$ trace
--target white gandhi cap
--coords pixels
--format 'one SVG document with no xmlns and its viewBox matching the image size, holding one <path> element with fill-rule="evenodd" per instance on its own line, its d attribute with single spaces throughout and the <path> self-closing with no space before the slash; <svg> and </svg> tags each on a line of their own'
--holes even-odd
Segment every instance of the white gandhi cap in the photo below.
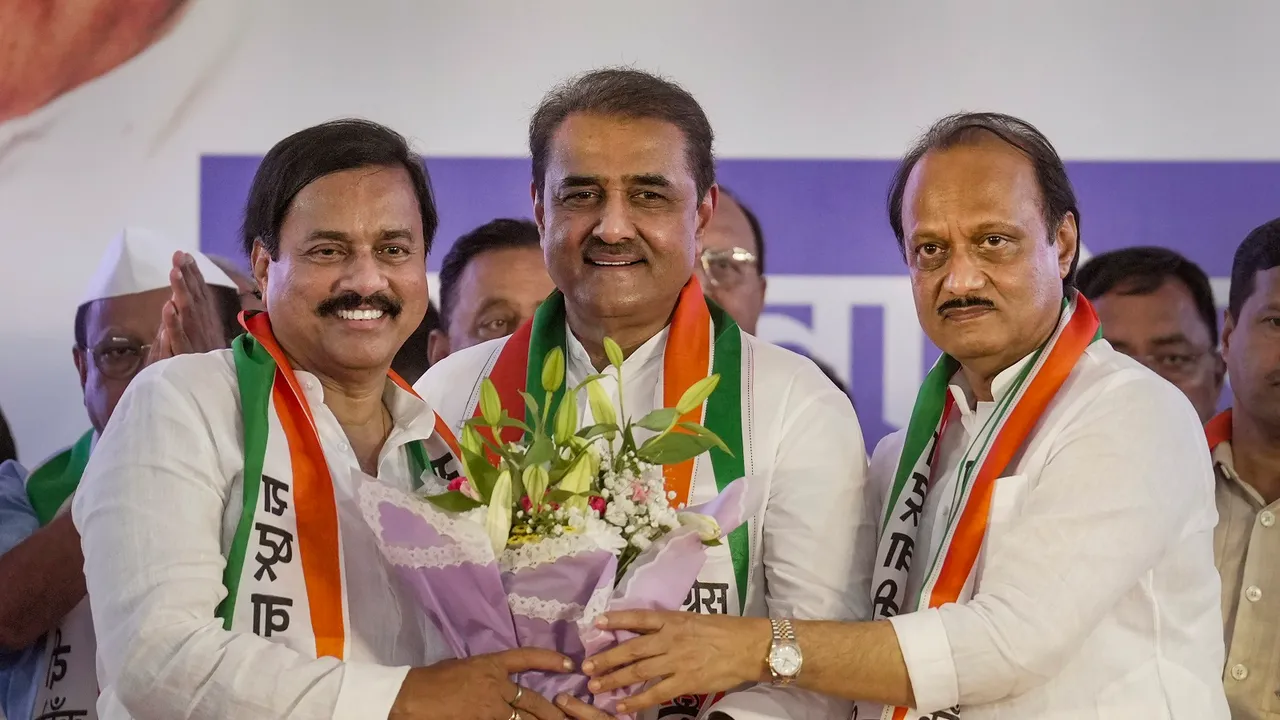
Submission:
<svg viewBox="0 0 1280 720">
<path fill-rule="evenodd" d="M 175 252 L 181 249 L 174 243 L 151 231 L 131 227 L 124 230 L 110 242 L 79 304 L 170 287 L 169 275 L 173 265 L 172 259 Z M 201 252 L 190 252 L 208 285 L 238 289 L 233 280 Z"/>
</svg>

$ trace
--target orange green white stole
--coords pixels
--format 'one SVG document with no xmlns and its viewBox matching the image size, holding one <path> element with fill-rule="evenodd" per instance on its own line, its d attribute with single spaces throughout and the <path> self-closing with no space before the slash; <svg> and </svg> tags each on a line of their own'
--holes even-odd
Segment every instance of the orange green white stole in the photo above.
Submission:
<svg viewBox="0 0 1280 720">
<path fill-rule="evenodd" d="M 994 411 L 966 449 L 959 466 L 957 498 L 940 529 L 943 540 L 936 555 L 925 549 L 917 556 L 915 546 L 930 481 L 935 471 L 950 471 L 933 467 L 953 401 L 948 386 L 960 363 L 944 354 L 926 377 L 916 399 L 881 525 L 872 582 L 873 618 L 879 620 L 920 609 L 967 601 L 972 595 L 974 569 L 983 544 L 995 480 L 1003 475 L 1012 458 L 1023 448 L 1034 427 L 1088 347 L 1101 337 L 1099 320 L 1085 297 L 1075 293 L 1065 303 L 1053 336 L 1032 357 L 1003 396 L 997 399 Z M 959 707 L 924 715 L 899 706 L 880 709 L 871 704 L 859 703 L 853 717 L 869 718 L 878 711 L 882 720 L 960 718 Z M 927 563 L 919 595 L 908 598 L 907 585 L 913 559 Z"/>
<path fill-rule="evenodd" d="M 275 339 L 267 313 L 242 314 L 241 321 L 249 332 L 236 339 L 232 346 L 240 392 L 244 434 L 243 508 L 224 571 L 225 598 L 216 610 L 226 629 L 257 634 L 308 656 L 344 658 L 349 642 L 349 616 L 343 569 L 349 560 L 343 556 L 334 486 L 311 409 L 292 369 Z M 444 479 L 459 470 L 457 443 L 449 427 L 436 415 L 432 437 L 406 446 L 413 477 L 419 480 L 428 469 Z M 393 371 L 388 377 L 404 390 L 414 391 Z"/>
</svg>

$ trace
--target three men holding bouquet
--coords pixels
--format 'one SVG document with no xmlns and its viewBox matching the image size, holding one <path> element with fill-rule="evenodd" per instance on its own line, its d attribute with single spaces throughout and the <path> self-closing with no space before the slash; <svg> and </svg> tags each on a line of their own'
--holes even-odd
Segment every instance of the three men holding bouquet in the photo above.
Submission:
<svg viewBox="0 0 1280 720">
<path fill-rule="evenodd" d="M 1039 131 L 1014 118 L 986 113 L 945 118 L 907 155 L 894 182 L 889 216 L 910 273 L 921 325 L 945 354 L 923 383 L 909 428 L 882 441 L 868 470 L 859 425 L 849 401 L 808 360 L 746 334 L 701 293 L 693 269 L 717 200 L 710 123 L 695 100 L 676 85 L 636 70 L 604 70 L 576 78 L 547 95 L 530 123 L 533 210 L 556 291 L 515 335 L 460 351 L 432 368 L 412 390 L 388 370 L 395 352 L 419 323 L 428 303 L 423 263 L 438 221 L 426 174 L 401 137 L 371 122 L 339 121 L 301 131 L 270 150 L 253 184 L 243 236 L 268 312 L 244 317 L 246 331 L 230 350 L 175 358 L 147 368 L 130 386 L 100 440 L 74 505 L 99 640 L 103 718 L 606 718 L 574 697 L 543 698 L 511 681 L 521 671 L 585 672 L 595 693 L 647 684 L 617 710 L 672 718 L 1102 718 L 1118 717 L 1225 718 L 1219 585 L 1212 561 L 1213 475 L 1195 414 L 1179 392 L 1099 339 L 1096 316 L 1071 285 L 1079 244 L 1079 210 L 1060 158 Z M 641 634 L 574 667 L 555 652 L 533 649 L 455 660 L 384 564 L 355 499 L 361 481 L 414 490 L 426 472 L 448 479 L 460 470 L 455 434 L 476 411 L 480 382 L 487 377 L 507 396 L 525 388 L 530 367 L 551 346 L 563 349 L 569 386 L 599 373 L 614 405 L 636 416 L 674 404 L 686 388 L 715 372 L 720 386 L 690 415 L 728 446 L 663 469 L 674 505 L 697 505 L 743 475 L 767 486 L 753 519 L 715 548 L 680 612 L 625 611 L 603 617 L 603 627 Z M 620 369 L 605 355 L 606 336 L 623 350 Z"/>
</svg>

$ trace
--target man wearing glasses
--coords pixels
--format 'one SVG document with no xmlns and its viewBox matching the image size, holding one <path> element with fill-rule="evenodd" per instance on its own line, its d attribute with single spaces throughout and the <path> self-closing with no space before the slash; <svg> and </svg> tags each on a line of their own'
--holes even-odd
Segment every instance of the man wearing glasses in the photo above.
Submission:
<svg viewBox="0 0 1280 720">
<path fill-rule="evenodd" d="M 129 383 L 142 367 L 175 354 L 206 351 L 226 346 L 228 336 L 239 332 L 235 317 L 240 308 L 234 281 L 201 254 L 176 253 L 172 244 L 141 230 L 130 229 L 118 236 L 108 248 L 75 317 L 74 359 L 84 392 L 85 406 L 93 426 L 74 445 L 40 465 L 29 475 L 15 462 L 0 464 L 0 707 L 9 718 L 27 718 L 60 710 L 93 719 L 97 692 L 94 637 L 86 591 L 80 538 L 67 509 L 96 441 Z"/>
<path fill-rule="evenodd" d="M 1098 255 L 1079 269 L 1078 282 L 1079 290 L 1093 302 L 1106 340 L 1117 350 L 1138 360 L 1179 388 L 1190 399 L 1202 422 L 1207 422 L 1216 412 L 1224 381 L 1225 364 L 1217 349 L 1218 325 L 1215 304 L 1207 275 L 1199 266 L 1172 250 L 1156 247 L 1133 247 Z"/>
<path fill-rule="evenodd" d="M 764 273 L 763 236 L 760 225 L 753 213 L 726 189 L 721 187 L 716 211 L 704 231 L 703 246 L 698 271 L 705 294 L 727 311 L 744 331 L 756 335 L 758 322 L 763 310 L 767 282 Z"/>
</svg>

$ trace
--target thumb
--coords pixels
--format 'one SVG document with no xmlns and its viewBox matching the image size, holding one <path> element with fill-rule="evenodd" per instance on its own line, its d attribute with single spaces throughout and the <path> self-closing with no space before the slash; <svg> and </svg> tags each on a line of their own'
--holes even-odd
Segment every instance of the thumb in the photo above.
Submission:
<svg viewBox="0 0 1280 720">
<path fill-rule="evenodd" d="M 539 670 L 549 672 L 568 672 L 574 670 L 574 662 L 569 658 L 552 650 L 541 648 L 529 647 L 506 651 L 501 653 L 495 658 L 509 674 L 513 674 L 533 670 Z"/>
</svg>

